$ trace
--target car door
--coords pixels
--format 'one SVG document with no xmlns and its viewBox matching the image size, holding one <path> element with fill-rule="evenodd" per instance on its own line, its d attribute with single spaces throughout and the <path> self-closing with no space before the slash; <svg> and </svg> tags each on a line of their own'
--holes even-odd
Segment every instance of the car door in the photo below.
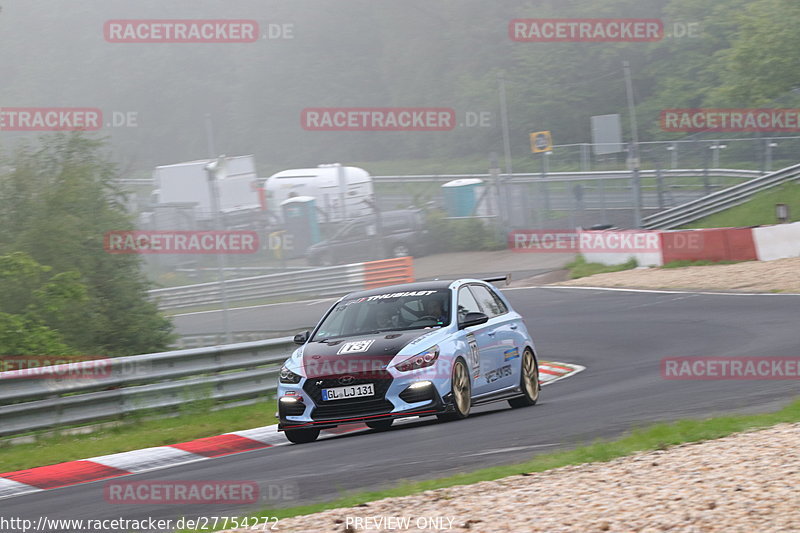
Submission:
<svg viewBox="0 0 800 533">
<path fill-rule="evenodd" d="M 487 381 L 495 385 L 494 389 L 501 389 L 519 384 L 519 374 L 522 354 L 524 347 L 520 342 L 521 337 L 518 332 L 518 320 L 515 314 L 510 313 L 504 302 L 494 292 L 490 287 L 480 284 L 471 284 L 470 288 L 477 302 L 485 314 L 490 317 L 487 323 L 487 333 L 494 341 L 493 347 L 490 351 L 494 365 L 487 375 Z"/>
<path fill-rule="evenodd" d="M 372 259 L 374 243 L 374 238 L 370 233 L 370 228 L 374 228 L 374 224 L 367 221 L 356 221 L 342 234 L 340 239 L 335 245 L 338 249 L 334 252 L 340 263 L 352 263 Z"/>
<path fill-rule="evenodd" d="M 470 346 L 470 355 L 471 361 L 468 362 L 473 380 L 472 392 L 474 397 L 496 389 L 495 384 L 487 380 L 487 373 L 491 372 L 497 365 L 497 349 L 493 327 L 483 324 L 478 326 L 468 327 L 463 330 L 466 336 L 466 341 Z M 460 322 L 468 313 L 475 312 L 483 312 L 468 285 L 464 285 L 458 290 L 457 305 L 457 318 Z"/>
</svg>

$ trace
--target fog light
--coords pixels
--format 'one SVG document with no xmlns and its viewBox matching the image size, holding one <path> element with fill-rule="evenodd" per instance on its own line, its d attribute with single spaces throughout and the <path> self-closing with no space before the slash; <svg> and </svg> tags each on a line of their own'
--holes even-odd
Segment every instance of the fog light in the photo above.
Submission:
<svg viewBox="0 0 800 533">
<path fill-rule="evenodd" d="M 433 384 L 429 381 L 421 381 L 411 384 L 408 388 L 408 389 L 417 390 L 425 388 L 430 386 Z"/>
<path fill-rule="evenodd" d="M 299 403 L 297 402 L 302 402 L 302 397 L 292 396 L 282 396 L 279 401 L 283 403 L 290 404 Z"/>
</svg>

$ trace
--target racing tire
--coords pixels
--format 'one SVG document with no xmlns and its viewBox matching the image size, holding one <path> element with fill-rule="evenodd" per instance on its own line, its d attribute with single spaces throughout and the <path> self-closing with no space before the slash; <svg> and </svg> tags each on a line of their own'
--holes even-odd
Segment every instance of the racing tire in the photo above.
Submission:
<svg viewBox="0 0 800 533">
<path fill-rule="evenodd" d="M 460 358 L 454 363 L 451 379 L 451 390 L 453 411 L 445 413 L 438 414 L 437 419 L 444 421 L 452 421 L 464 419 L 468 417 L 471 409 L 471 383 L 468 369 L 464 361 Z"/>
<path fill-rule="evenodd" d="M 287 439 L 294 444 L 300 444 L 309 443 L 315 441 L 320 433 L 320 429 L 303 429 L 285 430 L 284 432 Z"/>
<path fill-rule="evenodd" d="M 386 419 L 374 420 L 365 422 L 367 426 L 371 429 L 379 431 L 383 431 L 387 430 L 391 427 L 393 423 L 393 419 Z"/>
<path fill-rule="evenodd" d="M 396 243 L 392 248 L 392 257 L 395 258 L 410 256 L 412 255 L 409 247 L 404 243 Z"/>
<path fill-rule="evenodd" d="M 522 396 L 516 397 L 508 400 L 509 405 L 513 408 L 518 408 L 535 405 L 539 398 L 541 387 L 539 380 L 539 376 L 538 363 L 532 351 L 527 347 L 523 354 L 521 365 L 520 387 L 522 391 Z"/>
</svg>

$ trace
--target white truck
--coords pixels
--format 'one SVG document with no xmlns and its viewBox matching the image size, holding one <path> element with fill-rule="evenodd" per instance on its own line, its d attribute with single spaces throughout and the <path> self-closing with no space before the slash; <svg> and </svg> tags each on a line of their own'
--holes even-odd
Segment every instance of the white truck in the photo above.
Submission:
<svg viewBox="0 0 800 533">
<path fill-rule="evenodd" d="M 309 196 L 315 198 L 317 208 L 320 213 L 319 221 L 323 223 L 338 222 L 372 214 L 373 211 L 368 202 L 373 200 L 373 186 L 372 179 L 368 172 L 360 168 L 345 166 L 336 163 L 321 165 L 315 168 L 292 169 L 279 172 L 269 177 L 265 182 L 266 207 L 274 216 L 281 217 L 280 206 L 285 199 L 297 196 Z"/>
<path fill-rule="evenodd" d="M 196 219 L 201 220 L 211 219 L 213 215 L 208 182 L 208 175 L 204 167 L 215 160 L 198 160 L 194 161 L 159 166 L 154 170 L 153 177 L 155 185 L 154 198 L 156 205 L 173 204 L 194 204 Z M 234 214 L 238 212 L 257 211 L 262 209 L 258 186 L 258 181 L 253 155 L 226 157 L 224 176 L 218 178 L 217 184 L 220 212 L 224 214 Z"/>
</svg>

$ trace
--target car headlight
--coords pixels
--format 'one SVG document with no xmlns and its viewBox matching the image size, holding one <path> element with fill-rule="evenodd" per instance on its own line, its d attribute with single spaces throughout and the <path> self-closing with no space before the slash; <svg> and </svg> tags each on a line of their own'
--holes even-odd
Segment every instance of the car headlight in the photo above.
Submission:
<svg viewBox="0 0 800 533">
<path fill-rule="evenodd" d="M 439 348 L 438 345 L 411 357 L 395 365 L 396 369 L 402 372 L 406 372 L 423 368 L 428 367 L 434 364 L 438 358 L 439 352 Z"/>
<path fill-rule="evenodd" d="M 300 382 L 301 376 L 289 370 L 286 366 L 282 366 L 280 370 L 279 379 L 279 383 L 290 384 L 296 384 Z"/>
</svg>

